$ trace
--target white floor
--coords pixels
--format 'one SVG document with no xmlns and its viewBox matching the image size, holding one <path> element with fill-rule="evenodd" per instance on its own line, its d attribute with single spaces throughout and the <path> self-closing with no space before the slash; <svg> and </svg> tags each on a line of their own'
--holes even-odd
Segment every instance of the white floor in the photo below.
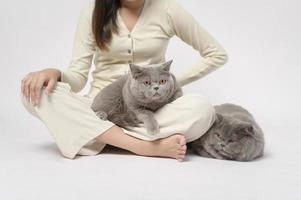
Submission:
<svg viewBox="0 0 301 200">
<path fill-rule="evenodd" d="M 63 158 L 57 148 L 46 127 L 35 118 L 24 113 L 17 118 L 18 122 L 14 127 L 8 126 L 9 123 L 4 124 L 4 134 L 0 135 L 1 153 L 0 176 L 0 199 L 10 200 L 57 199 L 87 199 L 91 200 L 102 199 L 182 199 L 225 199 L 248 199 L 252 200 L 257 199 L 285 199 L 296 200 L 301 198 L 300 186 L 301 182 L 301 166 L 300 159 L 301 151 L 298 133 L 289 131 L 291 136 L 287 137 L 288 131 L 270 128 L 265 128 L 267 142 L 266 155 L 261 159 L 248 163 L 201 158 L 189 152 L 184 163 L 165 158 L 157 158 L 137 156 L 127 151 L 111 147 L 105 149 L 103 153 L 96 156 L 81 156 L 73 160 Z"/>
</svg>

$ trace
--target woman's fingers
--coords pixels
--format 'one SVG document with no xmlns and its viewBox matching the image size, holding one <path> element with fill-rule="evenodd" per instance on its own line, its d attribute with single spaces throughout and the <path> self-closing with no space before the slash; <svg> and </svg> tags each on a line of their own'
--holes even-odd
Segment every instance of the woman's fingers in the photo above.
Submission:
<svg viewBox="0 0 301 200">
<path fill-rule="evenodd" d="M 23 78 L 21 82 L 21 92 L 23 96 L 25 96 L 24 87 L 25 82 L 25 78 Z"/>
<path fill-rule="evenodd" d="M 55 86 L 59 76 L 58 70 L 54 69 L 47 69 L 39 71 L 28 73 L 22 80 L 22 82 L 21 91 L 29 103 L 30 100 L 32 104 L 35 105 L 39 104 L 41 94 L 43 85 L 46 85 L 45 92 L 46 94 L 51 92 Z"/>
<path fill-rule="evenodd" d="M 26 75 L 22 80 L 21 90 L 23 94 L 23 95 L 26 99 L 28 101 L 27 91 L 29 90 L 25 89 L 28 87 L 28 75 Z"/>
<path fill-rule="evenodd" d="M 41 88 L 42 88 L 46 78 L 39 73 L 40 72 L 35 72 L 33 73 L 31 72 L 25 76 L 22 81 L 22 84 L 21 89 L 23 94 L 27 100 L 27 101 L 32 103 L 33 105 L 37 105 L 39 101 L 40 93 Z"/>
<path fill-rule="evenodd" d="M 53 89 L 57 81 L 54 79 L 50 79 L 48 82 L 48 83 L 45 90 L 46 94 L 49 94 Z"/>
<path fill-rule="evenodd" d="M 35 105 L 38 105 L 39 103 L 40 98 L 41 90 L 45 81 L 44 79 L 40 78 L 39 78 L 36 83 L 35 88 L 34 99 Z"/>
<path fill-rule="evenodd" d="M 31 83 L 29 89 L 30 87 L 29 96 L 30 94 L 30 99 L 32 104 L 35 105 L 35 100 L 34 102 L 35 98 L 35 91 L 37 79 L 35 78 L 34 77 Z"/>
<path fill-rule="evenodd" d="M 24 93 L 25 97 L 29 103 L 30 100 L 29 97 L 29 93 L 30 81 L 31 80 L 27 79 L 24 81 Z"/>
</svg>

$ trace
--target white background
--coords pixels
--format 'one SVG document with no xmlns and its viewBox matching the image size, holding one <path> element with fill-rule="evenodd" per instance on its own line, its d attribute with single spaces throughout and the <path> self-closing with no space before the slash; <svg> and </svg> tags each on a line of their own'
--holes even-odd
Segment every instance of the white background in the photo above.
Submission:
<svg viewBox="0 0 301 200">
<path fill-rule="evenodd" d="M 265 132 L 266 138 L 266 154 L 264 158 L 254 162 L 244 163 L 207 159 L 188 154 L 186 162 L 180 163 L 172 159 L 141 157 L 127 152 L 114 149 L 97 156 L 81 157 L 74 160 L 69 160 L 62 157 L 44 124 L 26 112 L 21 103 L 19 95 L 21 80 L 27 73 L 49 67 L 65 69 L 69 63 L 75 30 L 80 11 L 89 2 L 82 0 L 56 0 L 48 1 L 30 0 L 24 1 L 0 1 L 0 72 L 1 76 L 0 149 L 0 199 L 12 200 L 23 199 L 149 199 L 301 199 L 300 187 L 301 183 L 301 164 L 300 85 L 301 63 L 300 58 L 301 34 L 300 11 L 301 3 L 297 0 L 255 0 L 249 1 L 229 0 L 225 1 L 209 0 L 178 0 L 182 5 L 197 18 L 201 25 L 213 35 L 228 52 L 229 60 L 227 64 L 203 78 L 184 87 L 184 92 L 199 92 L 209 97 L 213 104 L 234 103 L 245 107 L 252 113 Z M 173 69 L 175 74 L 180 73 L 196 61 L 198 53 L 177 38 L 173 38 L 170 42 L 166 58 L 174 58 Z M 88 83 L 81 95 L 88 91 Z"/>
</svg>

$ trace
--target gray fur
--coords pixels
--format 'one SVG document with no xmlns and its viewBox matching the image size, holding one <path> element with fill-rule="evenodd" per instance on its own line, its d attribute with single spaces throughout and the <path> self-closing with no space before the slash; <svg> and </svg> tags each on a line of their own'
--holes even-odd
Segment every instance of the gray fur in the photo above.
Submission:
<svg viewBox="0 0 301 200">
<path fill-rule="evenodd" d="M 189 143 L 189 146 L 200 155 L 206 157 L 221 159 L 243 161 L 250 161 L 254 159 L 262 156 L 264 152 L 264 144 L 265 144 L 263 132 L 256 122 L 252 115 L 245 109 L 240 106 L 228 103 L 214 106 L 216 111 L 216 119 L 214 123 L 206 133 L 201 137 L 193 142 Z"/>
<path fill-rule="evenodd" d="M 139 66 L 134 64 L 130 64 L 130 73 L 124 75 L 112 83 L 101 90 L 95 97 L 91 106 L 92 110 L 103 120 L 108 120 L 121 127 L 128 126 L 139 126 L 138 123 L 144 123 L 148 134 L 154 135 L 159 133 L 160 129 L 158 123 L 154 117 L 154 111 L 155 111 L 166 104 L 171 102 L 183 95 L 181 87 L 177 84 L 175 76 L 169 71 L 172 59 L 167 62 L 143 66 Z M 160 80 L 166 80 L 165 84 L 160 84 Z M 148 85 L 143 82 L 148 80 L 151 84 Z M 156 91 L 157 86 L 157 95 L 155 95 Z"/>
</svg>

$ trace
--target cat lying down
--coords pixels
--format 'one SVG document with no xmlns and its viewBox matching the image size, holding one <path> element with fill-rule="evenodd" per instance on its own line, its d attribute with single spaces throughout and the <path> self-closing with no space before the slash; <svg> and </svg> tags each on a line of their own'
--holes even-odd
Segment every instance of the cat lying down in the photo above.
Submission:
<svg viewBox="0 0 301 200">
<path fill-rule="evenodd" d="M 198 154 L 205 157 L 220 159 L 242 161 L 250 161 L 257 158 L 263 156 L 264 150 L 264 144 L 265 144 L 263 132 L 256 122 L 252 115 L 245 109 L 240 106 L 228 103 L 214 106 L 216 111 L 216 119 L 214 123 L 206 133 L 198 139 L 188 143 L 188 147 L 194 150 Z"/>
<path fill-rule="evenodd" d="M 130 64 L 130 73 L 124 75 L 112 83 L 101 90 L 95 97 L 92 103 L 91 107 L 98 117 L 99 117 L 103 120 L 108 120 L 121 127 L 128 126 L 139 126 L 138 123 L 144 123 L 147 130 L 147 133 L 151 135 L 158 134 L 160 130 L 159 125 L 154 116 L 155 111 L 166 104 L 171 102 L 183 95 L 182 89 L 178 85 L 175 77 L 170 71 L 170 66 L 173 60 L 170 60 L 164 63 L 141 66 Z"/>
</svg>

